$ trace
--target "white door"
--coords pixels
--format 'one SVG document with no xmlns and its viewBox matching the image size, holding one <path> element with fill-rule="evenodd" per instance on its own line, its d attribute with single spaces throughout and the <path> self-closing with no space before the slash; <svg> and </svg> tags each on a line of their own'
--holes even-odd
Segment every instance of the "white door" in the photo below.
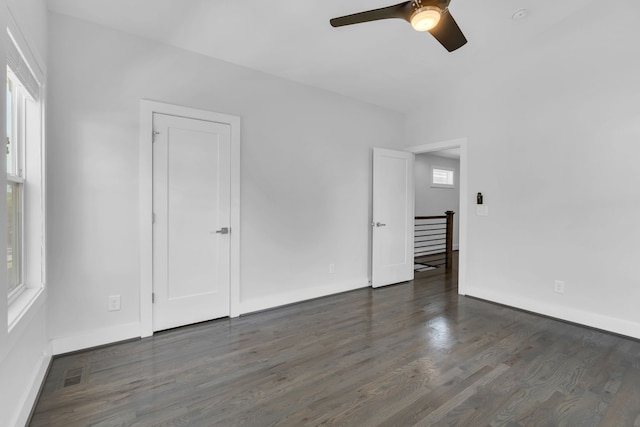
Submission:
<svg viewBox="0 0 640 427">
<path fill-rule="evenodd" d="M 378 287 L 410 280 L 414 278 L 414 178 L 413 171 L 414 157 L 413 153 L 378 148 L 374 148 L 373 158 L 372 261 L 372 287 Z"/>
<path fill-rule="evenodd" d="M 153 331 L 161 330 L 227 316 L 230 311 L 230 241 L 229 237 L 230 209 L 230 125 L 155 113 L 153 117 L 154 140 L 153 147 L 153 208 L 154 214 L 153 237 Z"/>
</svg>

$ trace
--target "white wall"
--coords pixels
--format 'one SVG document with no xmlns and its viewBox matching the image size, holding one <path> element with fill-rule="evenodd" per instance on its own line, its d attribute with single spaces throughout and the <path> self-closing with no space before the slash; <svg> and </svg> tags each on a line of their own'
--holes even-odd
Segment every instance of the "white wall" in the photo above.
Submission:
<svg viewBox="0 0 640 427">
<path fill-rule="evenodd" d="M 432 109 L 427 106 L 409 117 L 407 124 L 408 146 L 468 136 L 469 197 L 481 191 L 489 208 L 489 217 L 475 216 L 475 200 L 469 200 L 468 245 L 467 287 L 461 292 L 522 308 L 640 338 L 640 224 L 640 169 L 637 164 L 640 157 L 640 78 L 640 28 L 635 19 L 640 13 L 640 3 L 630 0 L 618 2 L 615 8 L 603 8 L 595 3 L 541 35 L 534 46 L 526 46 L 504 58 L 475 68 L 467 79 L 440 85 L 442 91 L 431 94 L 430 103 L 439 106 Z M 552 292 L 554 279 L 566 280 L 566 292 L 563 296 Z"/>
<path fill-rule="evenodd" d="M 0 295 L 5 295 L 0 300 L 0 426 L 24 425 L 32 407 L 50 359 L 46 322 L 46 292 L 40 294 L 27 311 L 9 332 L 8 327 L 7 286 L 6 263 L 0 263 Z M 7 25 L 11 25 L 14 31 L 19 30 L 17 36 L 27 45 L 25 55 L 30 56 L 32 66 L 37 67 L 40 73 L 46 73 L 46 54 L 47 14 L 44 0 L 0 0 L 0 28 L 5 29 Z M 0 200 L 0 241 L 6 241 L 6 197 L 2 196 Z M 2 154 L 0 173 L 0 186 L 6 189 L 6 163 Z M 3 88 L 0 97 L 0 117 L 5 117 L 6 93 Z M 6 58 L 5 50 L 6 36 L 0 37 L 0 57 Z M 6 135 L 5 120 L 0 120 L 0 134 Z M 0 76 L 5 82 L 6 61 L 0 70 Z"/>
<path fill-rule="evenodd" d="M 415 216 L 429 216 L 442 215 L 449 210 L 455 212 L 454 218 L 453 237 L 453 245 L 454 249 L 458 249 L 459 243 L 459 221 L 460 199 L 460 160 L 447 158 L 427 153 L 421 153 L 415 155 L 415 164 L 414 168 L 415 182 Z M 455 188 L 440 188 L 431 186 L 433 166 L 449 168 L 455 170 L 454 177 Z"/>
<path fill-rule="evenodd" d="M 370 168 L 372 147 L 403 147 L 405 119 L 399 114 L 326 92 L 286 81 L 265 74 L 55 14 L 50 16 L 50 103 L 48 135 L 50 326 L 55 348 L 71 349 L 89 334 L 118 340 L 134 334 L 139 321 L 138 202 L 138 152 L 139 100 L 143 98 L 240 116 L 242 120 L 241 165 L 241 310 L 249 311 L 320 295 L 368 285 Z M 121 294 L 122 311 L 107 312 L 107 296 Z M 328 264 L 336 263 L 336 274 L 329 275 Z"/>
</svg>

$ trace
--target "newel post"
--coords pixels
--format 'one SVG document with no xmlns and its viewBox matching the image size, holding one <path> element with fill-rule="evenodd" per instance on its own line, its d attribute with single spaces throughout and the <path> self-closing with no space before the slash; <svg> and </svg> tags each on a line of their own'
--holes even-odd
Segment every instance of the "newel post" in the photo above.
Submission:
<svg viewBox="0 0 640 427">
<path fill-rule="evenodd" d="M 446 211 L 445 213 L 447 218 L 446 225 L 446 270 L 450 272 L 452 268 L 453 252 L 453 221 L 455 212 L 451 211 Z"/>
</svg>

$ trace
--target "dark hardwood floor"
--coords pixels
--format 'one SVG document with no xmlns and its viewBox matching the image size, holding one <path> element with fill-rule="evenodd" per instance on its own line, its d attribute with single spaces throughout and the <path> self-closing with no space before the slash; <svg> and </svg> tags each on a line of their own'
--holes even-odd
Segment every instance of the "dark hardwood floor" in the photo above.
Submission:
<svg viewBox="0 0 640 427">
<path fill-rule="evenodd" d="M 640 426 L 640 342 L 457 295 L 457 276 L 440 270 L 422 273 L 412 282 L 375 290 L 364 289 L 232 319 L 219 320 L 159 333 L 153 337 L 55 358 L 30 426 L 296 426 L 311 425 L 378 426 Z"/>
</svg>

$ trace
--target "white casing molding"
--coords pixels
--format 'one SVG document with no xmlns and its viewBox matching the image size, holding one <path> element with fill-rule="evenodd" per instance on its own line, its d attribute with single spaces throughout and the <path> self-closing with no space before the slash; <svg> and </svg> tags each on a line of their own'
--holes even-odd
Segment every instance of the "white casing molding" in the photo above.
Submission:
<svg viewBox="0 0 640 427">
<path fill-rule="evenodd" d="M 153 335 L 152 311 L 152 296 L 153 288 L 152 273 L 153 267 L 152 244 L 153 233 L 152 228 L 153 203 L 152 196 L 152 169 L 153 165 L 152 156 L 153 113 L 157 113 L 217 122 L 231 125 L 231 187 L 230 280 L 230 317 L 237 317 L 240 313 L 240 173 L 240 117 L 203 110 L 147 100 L 140 100 L 140 133 L 139 137 L 140 151 L 139 207 L 140 241 L 140 329 L 139 336 L 145 337 Z"/>
</svg>

